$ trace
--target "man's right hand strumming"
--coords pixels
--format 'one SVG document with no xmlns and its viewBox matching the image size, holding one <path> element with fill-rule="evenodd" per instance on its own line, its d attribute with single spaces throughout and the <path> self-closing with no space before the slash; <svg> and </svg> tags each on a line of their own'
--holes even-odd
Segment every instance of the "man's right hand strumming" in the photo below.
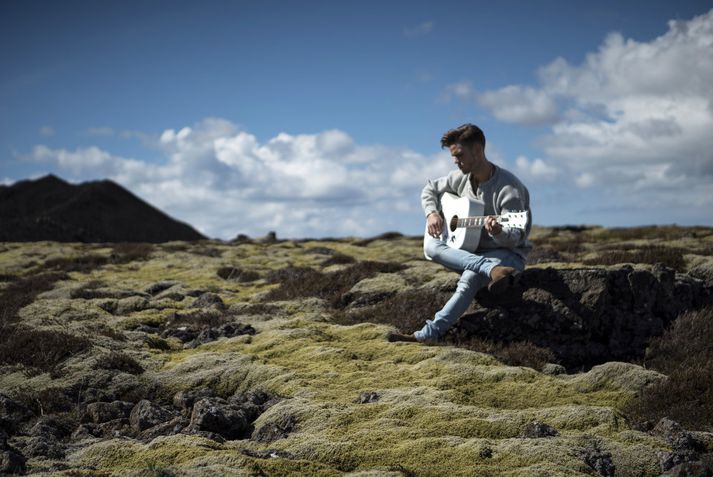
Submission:
<svg viewBox="0 0 713 477">
<path fill-rule="evenodd" d="M 441 235 L 443 228 L 443 219 L 440 214 L 436 210 L 427 216 L 427 228 L 428 232 L 432 237 L 437 238 Z"/>
</svg>

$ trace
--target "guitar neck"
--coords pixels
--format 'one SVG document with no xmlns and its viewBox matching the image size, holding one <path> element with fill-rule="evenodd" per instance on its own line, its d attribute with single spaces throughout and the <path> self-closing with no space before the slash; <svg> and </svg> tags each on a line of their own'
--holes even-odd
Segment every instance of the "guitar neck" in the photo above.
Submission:
<svg viewBox="0 0 713 477">
<path fill-rule="evenodd" d="M 485 221 L 488 216 L 475 216 L 462 218 L 457 219 L 456 227 L 461 228 L 475 228 L 484 226 Z M 494 216 L 497 222 L 501 222 L 502 216 L 498 215 Z"/>
</svg>

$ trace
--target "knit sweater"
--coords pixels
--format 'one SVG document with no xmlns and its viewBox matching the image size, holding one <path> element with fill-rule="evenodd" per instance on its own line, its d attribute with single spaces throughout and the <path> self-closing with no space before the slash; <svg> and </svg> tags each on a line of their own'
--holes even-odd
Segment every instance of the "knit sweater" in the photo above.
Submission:
<svg viewBox="0 0 713 477">
<path fill-rule="evenodd" d="M 421 202 L 426 216 L 435 211 L 441 211 L 440 199 L 441 195 L 446 192 L 478 201 L 484 204 L 484 215 L 499 215 L 511 211 L 527 211 L 527 223 L 525 229 L 514 228 L 505 226 L 500 234 L 492 235 L 486 232 L 481 233 L 480 242 L 476 251 L 483 251 L 498 248 L 510 248 L 525 260 L 532 248 L 532 244 L 528 239 L 532 222 L 528 190 L 514 174 L 493 164 L 494 172 L 490 179 L 478 185 L 477 190 L 473 190 L 471 182 L 471 174 L 464 174 L 459 170 L 454 170 L 446 176 L 428 181 L 421 194 Z"/>
</svg>

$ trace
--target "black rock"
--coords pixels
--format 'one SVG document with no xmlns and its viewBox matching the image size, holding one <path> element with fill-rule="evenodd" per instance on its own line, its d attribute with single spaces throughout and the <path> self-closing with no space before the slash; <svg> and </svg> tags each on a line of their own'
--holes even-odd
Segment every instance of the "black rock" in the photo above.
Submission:
<svg viewBox="0 0 713 477">
<path fill-rule="evenodd" d="M 13 474 L 18 474 L 20 475 L 25 473 L 25 464 L 26 460 L 24 456 L 21 454 L 11 450 L 7 450 L 3 451 L 0 451 L 0 475 Z"/>
<path fill-rule="evenodd" d="M 131 426 L 135 431 L 140 432 L 169 420 L 174 417 L 172 413 L 161 407 L 147 400 L 142 400 L 135 405 L 130 414 L 129 418 Z"/>
<path fill-rule="evenodd" d="M 600 449 L 597 445 L 585 448 L 582 454 L 582 458 L 587 465 L 604 477 L 614 477 L 616 468 L 613 462 L 611 454 Z"/>
<path fill-rule="evenodd" d="M 239 439 L 245 437 L 249 434 L 251 427 L 251 421 L 244 409 L 239 406 L 230 404 L 226 401 L 220 398 L 203 398 L 195 402 L 191 416 L 190 427 L 191 431 L 202 431 L 213 432 L 219 434 L 227 439 Z"/>
<path fill-rule="evenodd" d="M 294 431 L 296 427 L 297 421 L 294 416 L 287 416 L 278 420 L 278 421 L 266 424 L 253 432 L 251 439 L 260 442 L 270 442 L 287 437 L 290 433 Z"/>
<path fill-rule="evenodd" d="M 214 293 L 206 292 L 201 295 L 195 300 L 191 306 L 191 308 L 208 308 L 214 306 L 221 310 L 226 308 L 224 303 L 220 296 Z"/>
<path fill-rule="evenodd" d="M 204 389 L 185 391 L 180 391 L 175 394 L 173 398 L 173 405 L 181 411 L 185 415 L 190 415 L 193 409 L 193 406 L 196 401 L 203 398 L 208 398 L 215 397 L 215 394 L 213 390 L 209 388 L 204 388 Z"/>
<path fill-rule="evenodd" d="M 379 400 L 381 396 L 377 392 L 369 391 L 361 392 L 356 402 L 362 404 L 373 403 Z"/>
<path fill-rule="evenodd" d="M 5 429 L 10 434 L 14 433 L 21 423 L 30 419 L 33 415 L 32 411 L 19 402 L 15 401 L 7 396 L 0 393 L 0 427 Z"/>
<path fill-rule="evenodd" d="M 134 403 L 123 401 L 115 401 L 111 402 L 99 402 L 88 404 L 86 411 L 88 415 L 94 423 L 102 423 L 117 419 L 129 417 L 134 406 Z"/>
<path fill-rule="evenodd" d="M 519 277 L 520 296 L 512 300 L 503 300 L 484 289 L 479 291 L 475 298 L 478 308 L 462 317 L 455 331 L 465 338 L 473 336 L 490 341 L 504 343 L 527 341 L 537 346 L 551 350 L 559 361 L 567 370 L 576 371 L 609 361 L 631 361 L 641 359 L 652 337 L 660 336 L 683 311 L 698 308 L 712 302 L 713 297 L 703 281 L 675 272 L 659 265 L 652 272 L 625 267 L 618 269 L 551 269 L 527 268 Z"/>
<path fill-rule="evenodd" d="M 46 457 L 52 459 L 63 459 L 65 456 L 64 446 L 55 438 L 50 436 L 37 436 L 29 439 L 24 449 L 24 455 L 31 457 Z"/>
<path fill-rule="evenodd" d="M 534 421 L 527 424 L 521 432 L 520 437 L 527 438 L 536 438 L 553 437 L 559 435 L 559 432 L 554 428 L 546 424 Z"/>
</svg>

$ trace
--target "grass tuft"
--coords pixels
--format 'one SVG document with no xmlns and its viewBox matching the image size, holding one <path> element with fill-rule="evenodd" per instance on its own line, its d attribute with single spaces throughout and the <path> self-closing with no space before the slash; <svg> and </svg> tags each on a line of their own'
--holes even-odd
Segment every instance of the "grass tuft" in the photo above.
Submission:
<svg viewBox="0 0 713 477">
<path fill-rule="evenodd" d="M 598 257 L 584 260 L 583 263 L 590 265 L 614 265 L 624 263 L 638 263 L 653 264 L 660 263 L 679 272 L 684 272 L 686 267 L 684 256 L 685 250 L 671 247 L 652 245 L 635 248 L 626 248 L 621 246 L 614 250 L 602 251 Z"/>
<path fill-rule="evenodd" d="M 95 364 L 95 369 L 102 369 L 123 371 L 124 372 L 135 375 L 142 374 L 145 370 L 138 361 L 125 353 L 113 351 L 112 352 L 102 355 Z"/>
<path fill-rule="evenodd" d="M 630 401 L 626 410 L 643 429 L 656 423 L 661 418 L 666 416 L 678 422 L 685 427 L 692 430 L 713 431 L 713 345 L 713 305 L 703 309 L 682 314 L 662 336 L 652 340 L 646 353 L 644 365 L 667 375 L 668 379 L 648 388 L 638 397 Z"/>
<path fill-rule="evenodd" d="M 53 371 L 55 367 L 67 358 L 88 349 L 91 345 L 88 339 L 65 332 L 52 330 L 35 330 L 18 327 L 14 327 L 7 330 L 0 339 L 0 363 L 9 365 L 18 364 L 46 371 Z"/>
</svg>

